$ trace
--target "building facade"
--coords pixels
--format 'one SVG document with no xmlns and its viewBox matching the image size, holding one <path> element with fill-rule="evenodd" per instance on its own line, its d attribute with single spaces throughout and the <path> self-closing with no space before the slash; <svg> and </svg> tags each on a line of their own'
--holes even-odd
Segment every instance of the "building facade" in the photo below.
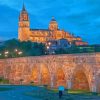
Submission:
<svg viewBox="0 0 100 100">
<path fill-rule="evenodd" d="M 66 49 L 71 47 L 73 45 L 69 44 L 70 43 L 66 40 L 68 39 L 62 39 L 64 38 L 60 39 L 56 41 L 48 41 L 46 44 L 47 51 L 45 52 L 48 54 L 55 54 L 56 49 L 57 50 L 61 50 L 59 49 L 63 50 L 67 50 Z"/>
<path fill-rule="evenodd" d="M 87 45 L 87 42 L 83 42 L 81 38 L 80 37 L 76 37 L 69 33 L 64 31 L 65 30 L 61 30 L 58 28 L 58 24 L 54 18 L 54 16 L 52 19 L 49 24 L 49 25 L 48 29 L 30 29 L 30 22 L 28 12 L 26 10 L 24 4 L 23 7 L 19 17 L 19 22 L 18 35 L 18 39 L 21 41 L 27 41 L 29 40 L 33 42 L 39 42 L 46 43 L 48 41 L 54 40 L 58 40 L 63 38 L 66 39 L 71 43 L 73 43 L 73 41 L 75 42 L 76 40 L 77 44 L 78 45 Z"/>
</svg>

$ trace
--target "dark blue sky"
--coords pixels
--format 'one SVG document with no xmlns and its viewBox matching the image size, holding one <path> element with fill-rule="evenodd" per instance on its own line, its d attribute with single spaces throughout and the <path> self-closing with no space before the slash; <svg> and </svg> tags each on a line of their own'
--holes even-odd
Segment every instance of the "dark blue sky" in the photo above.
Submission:
<svg viewBox="0 0 100 100">
<path fill-rule="evenodd" d="M 100 44 L 100 0 L 24 0 L 25 5 L 27 10 L 29 13 L 29 15 L 31 23 L 31 28 L 47 28 L 52 16 L 54 16 L 57 21 L 59 25 L 59 28 L 75 34 L 82 37 L 84 41 L 88 41 L 91 44 Z M 23 0 L 0 0 L 0 40 L 4 40 L 12 38 L 17 38 L 18 32 L 18 17 L 23 5 Z"/>
</svg>

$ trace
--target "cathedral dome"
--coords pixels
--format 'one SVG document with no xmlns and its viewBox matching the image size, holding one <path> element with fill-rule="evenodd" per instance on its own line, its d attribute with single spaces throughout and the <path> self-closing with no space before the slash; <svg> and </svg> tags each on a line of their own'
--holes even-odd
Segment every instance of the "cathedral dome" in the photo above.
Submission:
<svg viewBox="0 0 100 100">
<path fill-rule="evenodd" d="M 58 24 L 53 16 L 52 18 L 49 25 L 49 30 L 58 30 Z"/>
<path fill-rule="evenodd" d="M 52 16 L 51 22 L 56 22 L 55 18 L 53 17 Z"/>
</svg>

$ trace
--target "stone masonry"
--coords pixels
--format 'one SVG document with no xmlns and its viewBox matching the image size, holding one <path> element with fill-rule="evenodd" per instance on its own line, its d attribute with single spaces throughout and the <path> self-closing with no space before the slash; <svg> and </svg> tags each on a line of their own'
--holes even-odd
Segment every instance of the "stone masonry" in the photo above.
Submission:
<svg viewBox="0 0 100 100">
<path fill-rule="evenodd" d="M 4 79 L 9 79 L 10 83 L 13 84 L 29 84 L 32 82 L 37 85 L 47 85 L 53 88 L 53 87 L 57 87 L 60 85 L 62 85 L 69 89 L 79 89 L 88 90 L 94 92 L 100 92 L 100 53 L 90 53 L 85 54 L 74 54 L 56 55 L 41 56 L 31 57 L 23 57 L 17 58 L 1 59 L 0 62 L 0 76 L 6 78 Z"/>
</svg>

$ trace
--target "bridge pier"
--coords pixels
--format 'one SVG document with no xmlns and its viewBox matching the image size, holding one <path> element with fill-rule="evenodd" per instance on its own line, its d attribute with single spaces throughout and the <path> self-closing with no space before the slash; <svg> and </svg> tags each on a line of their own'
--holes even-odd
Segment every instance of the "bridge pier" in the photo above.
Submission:
<svg viewBox="0 0 100 100">
<path fill-rule="evenodd" d="M 39 68 L 39 70 L 38 80 L 38 84 L 41 85 L 41 72 Z"/>
<path fill-rule="evenodd" d="M 72 88 L 72 84 L 71 80 L 67 80 L 67 88 L 70 89 Z"/>
<path fill-rule="evenodd" d="M 97 87 L 95 83 L 92 83 L 90 91 L 93 92 L 97 92 Z"/>
<path fill-rule="evenodd" d="M 97 92 L 96 86 L 92 86 L 91 91 L 92 92 Z"/>
<path fill-rule="evenodd" d="M 90 86 L 91 89 L 89 90 L 92 92 L 97 92 L 97 82 L 95 74 L 93 77 L 92 75 L 92 78 Z"/>
<path fill-rule="evenodd" d="M 53 74 L 51 77 L 51 84 L 50 82 L 51 88 L 54 88 L 55 83 L 54 85 L 55 77 Z"/>
</svg>

